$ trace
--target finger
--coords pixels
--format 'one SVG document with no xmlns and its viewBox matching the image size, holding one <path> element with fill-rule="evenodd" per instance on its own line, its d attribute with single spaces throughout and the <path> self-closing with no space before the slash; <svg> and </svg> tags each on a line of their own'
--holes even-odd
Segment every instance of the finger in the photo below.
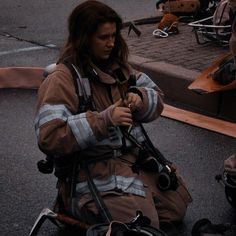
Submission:
<svg viewBox="0 0 236 236">
<path fill-rule="evenodd" d="M 129 106 L 130 102 L 129 103 L 127 99 L 125 100 L 124 101 L 124 106 L 127 107 Z"/>
<path fill-rule="evenodd" d="M 128 103 L 132 103 L 134 95 L 133 97 L 133 94 L 129 94 L 128 99 L 127 97 L 127 101 Z"/>
<path fill-rule="evenodd" d="M 119 125 L 124 126 L 128 126 L 128 127 L 132 125 L 132 123 L 127 122 L 123 122 Z"/>
<path fill-rule="evenodd" d="M 139 99 L 136 99 L 133 103 L 134 107 L 138 107 L 139 103 Z"/>
<path fill-rule="evenodd" d="M 131 119 L 132 121 L 132 115 L 131 111 L 128 113 L 124 113 L 120 114 L 121 119 Z"/>
<path fill-rule="evenodd" d="M 131 113 L 136 110 L 136 106 L 131 104 L 129 104 L 129 106 Z"/>
<path fill-rule="evenodd" d="M 117 107 L 121 106 L 123 101 L 121 100 L 123 99 L 120 99 L 114 103 L 114 106 Z"/>
<path fill-rule="evenodd" d="M 138 96 L 139 95 L 133 94 L 130 98 L 128 102 L 133 106 L 136 106 L 139 99 Z"/>
<path fill-rule="evenodd" d="M 120 121 L 123 122 L 127 122 L 132 123 L 133 122 L 132 118 L 128 117 L 122 117 Z"/>
<path fill-rule="evenodd" d="M 116 109 L 119 109 L 119 112 L 124 113 L 126 113 L 131 114 L 130 109 L 127 107 L 120 107 Z"/>
<path fill-rule="evenodd" d="M 142 101 L 140 97 L 138 96 L 140 95 L 135 95 L 137 96 L 133 97 L 132 102 L 133 103 L 131 103 L 133 108 L 137 109 L 140 105 Z"/>
</svg>

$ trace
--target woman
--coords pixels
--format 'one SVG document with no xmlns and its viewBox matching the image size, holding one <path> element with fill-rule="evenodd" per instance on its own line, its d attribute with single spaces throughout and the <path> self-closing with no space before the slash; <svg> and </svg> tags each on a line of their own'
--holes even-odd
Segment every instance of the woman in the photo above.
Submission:
<svg viewBox="0 0 236 236">
<path fill-rule="evenodd" d="M 163 109 L 162 93 L 147 75 L 133 70 L 127 62 L 128 51 L 127 46 L 121 35 L 122 21 L 115 11 L 106 5 L 98 1 L 86 1 L 75 8 L 69 18 L 69 36 L 66 44 L 63 49 L 55 71 L 46 78 L 39 89 L 36 123 L 36 129 L 39 147 L 44 153 L 54 156 L 56 167 L 56 173 L 59 178 L 59 195 L 60 211 L 65 211 L 78 219 L 82 219 L 90 225 L 101 221 L 100 215 L 91 195 L 87 180 L 91 176 L 113 219 L 124 222 L 128 222 L 135 217 L 137 209 L 141 211 L 152 220 L 152 226 L 159 227 L 159 221 L 167 222 L 174 221 L 180 221 L 184 216 L 190 197 L 181 180 L 177 191 L 171 191 L 161 192 L 157 189 L 155 180 L 156 173 L 136 171 L 131 167 L 137 158 L 137 146 L 123 135 L 128 132 L 140 142 L 144 140 L 139 123 L 152 121 L 160 115 Z M 76 88 L 73 79 L 73 70 L 75 66 L 83 78 L 89 78 L 89 106 L 81 106 L 84 98 Z M 76 177 L 71 181 L 72 171 Z M 70 163 L 75 167 L 71 168 Z"/>
</svg>

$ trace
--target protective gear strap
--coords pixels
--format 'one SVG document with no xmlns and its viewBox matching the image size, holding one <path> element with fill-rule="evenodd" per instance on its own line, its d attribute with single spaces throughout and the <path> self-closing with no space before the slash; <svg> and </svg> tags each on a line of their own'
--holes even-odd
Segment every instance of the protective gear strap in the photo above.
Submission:
<svg viewBox="0 0 236 236">
<path fill-rule="evenodd" d="M 92 94 L 90 85 L 89 80 L 88 78 L 82 78 L 78 68 L 73 64 L 66 60 L 62 62 L 70 71 L 73 79 L 76 92 L 77 95 L 79 99 L 78 112 L 79 113 L 84 112 L 90 109 L 94 111 L 96 108 L 95 104 L 92 98 Z"/>
<path fill-rule="evenodd" d="M 94 183 L 90 173 L 89 168 L 87 163 L 85 163 L 84 168 L 84 169 L 86 172 L 88 178 L 87 180 L 89 189 L 95 203 L 104 222 L 108 222 L 109 223 L 113 221 L 112 217 L 102 198 L 95 184 Z"/>
</svg>

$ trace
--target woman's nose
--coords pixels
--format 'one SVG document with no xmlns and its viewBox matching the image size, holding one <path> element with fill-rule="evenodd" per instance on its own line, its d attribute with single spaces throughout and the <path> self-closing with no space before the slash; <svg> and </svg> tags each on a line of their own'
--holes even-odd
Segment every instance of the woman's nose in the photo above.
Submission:
<svg viewBox="0 0 236 236">
<path fill-rule="evenodd" d="M 107 43 L 108 47 L 114 47 L 114 44 L 115 40 L 112 36 L 111 39 L 110 37 Z"/>
</svg>

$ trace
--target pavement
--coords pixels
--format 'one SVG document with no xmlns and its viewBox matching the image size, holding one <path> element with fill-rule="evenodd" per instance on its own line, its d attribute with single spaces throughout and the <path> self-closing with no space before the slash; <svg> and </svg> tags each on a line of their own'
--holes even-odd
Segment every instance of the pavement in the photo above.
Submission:
<svg viewBox="0 0 236 236">
<path fill-rule="evenodd" d="M 166 38 L 157 38 L 152 35 L 153 30 L 157 29 L 157 22 L 162 17 L 135 20 L 136 26 L 141 32 L 139 38 L 132 30 L 128 36 L 128 26 L 121 31 L 129 47 L 130 53 L 129 62 L 136 68 L 147 73 L 163 91 L 165 95 L 165 102 L 180 108 L 184 107 L 185 109 L 194 111 L 218 118 L 236 122 L 236 109 L 231 109 L 235 106 L 236 94 L 235 90 L 224 92 L 199 95 L 188 89 L 188 87 L 204 69 L 208 67 L 211 63 L 221 55 L 229 51 L 229 47 L 224 47 L 211 43 L 200 45 L 197 42 L 192 28 L 185 23 L 179 23 L 179 34 L 170 36 Z M 20 37 L 11 37 L 5 34 L 0 34 L 0 39 L 2 47 L 1 55 L 5 58 L 1 61 L 2 67 L 29 66 L 44 67 L 56 61 L 58 57 L 58 52 L 57 48 L 49 48 L 43 47 L 34 54 L 30 51 L 25 51 L 23 59 L 19 50 L 11 50 L 17 46 L 24 49 L 33 46 L 38 46 L 40 45 L 24 40 Z M 60 47 L 61 41 L 55 41 L 57 46 Z M 139 24 L 142 23 L 149 22 L 149 24 Z M 13 58 L 11 53 L 15 53 Z"/>
<path fill-rule="evenodd" d="M 128 45 L 129 49 L 131 55 L 129 59 L 130 63 L 136 68 L 148 74 L 164 92 L 167 103 L 177 103 L 177 105 L 184 106 L 188 109 L 192 110 L 218 118 L 234 122 L 236 121 L 236 110 L 231 108 L 235 106 L 235 102 L 236 94 L 235 90 L 224 92 L 199 95 L 188 89 L 188 86 L 195 80 L 198 75 L 222 54 L 229 52 L 229 46 L 221 46 L 214 43 L 208 43 L 203 45 L 197 43 L 193 28 L 186 23 L 181 22 L 179 25 L 179 34 L 174 35 L 170 35 L 166 38 L 160 38 L 154 37 L 152 33 L 157 27 L 157 23 L 152 23 L 136 25 L 141 32 L 139 38 L 132 30 L 128 36 L 128 27 L 124 28 L 122 33 Z"/>
</svg>

